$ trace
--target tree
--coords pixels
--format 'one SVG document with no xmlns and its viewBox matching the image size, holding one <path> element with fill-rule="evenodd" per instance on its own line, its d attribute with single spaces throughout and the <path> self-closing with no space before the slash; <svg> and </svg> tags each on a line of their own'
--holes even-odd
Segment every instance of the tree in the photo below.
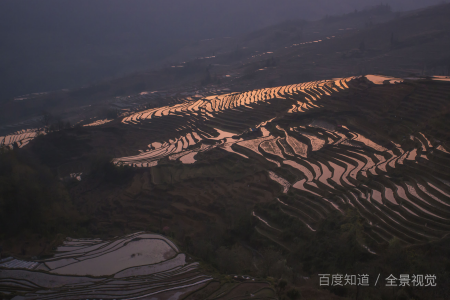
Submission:
<svg viewBox="0 0 450 300">
<path fill-rule="evenodd" d="M 51 115 L 49 112 L 45 111 L 42 112 L 42 117 L 41 121 L 44 126 L 48 126 L 53 119 L 52 113 Z"/>
<path fill-rule="evenodd" d="M 56 124 L 58 130 L 63 130 L 65 125 L 63 121 L 63 120 L 58 118 L 58 120 Z"/>
<path fill-rule="evenodd" d="M 393 48 L 395 44 L 395 39 L 393 31 L 391 34 L 390 42 L 391 50 Z"/>
<path fill-rule="evenodd" d="M 290 277 L 292 274 L 292 270 L 286 265 L 286 261 L 283 256 L 280 252 L 270 248 L 266 248 L 261 251 L 262 257 L 258 259 L 257 264 L 262 277 L 271 276 L 277 278 L 286 277 Z"/>
<path fill-rule="evenodd" d="M 252 257 L 250 253 L 245 249 L 241 246 L 235 245 L 230 249 L 223 247 L 219 248 L 216 252 L 217 258 L 217 263 L 220 270 L 230 274 L 234 274 L 239 273 L 246 271 L 250 271 L 252 267 Z"/>
<path fill-rule="evenodd" d="M 282 279 L 281 279 L 278 284 L 278 287 L 281 293 L 282 290 L 283 292 L 286 287 L 288 282 L 286 280 Z"/>
<path fill-rule="evenodd" d="M 68 193 L 64 186 L 55 176 L 49 168 L 40 164 L 21 152 L 2 148 L 0 151 L 0 236 L 7 238 L 17 236 L 23 232 L 38 233 L 43 235 L 60 233 L 72 228 L 80 221 L 82 221 L 81 217 L 72 203 Z"/>
<path fill-rule="evenodd" d="M 295 300 L 300 298 L 301 295 L 300 294 L 299 290 L 298 290 L 294 288 L 294 289 L 289 290 L 286 294 L 291 300 Z"/>
<path fill-rule="evenodd" d="M 209 69 L 209 66 L 206 70 L 206 75 L 204 79 L 202 80 L 201 84 L 204 85 L 209 85 L 207 84 L 211 83 L 212 79 Z"/>
</svg>

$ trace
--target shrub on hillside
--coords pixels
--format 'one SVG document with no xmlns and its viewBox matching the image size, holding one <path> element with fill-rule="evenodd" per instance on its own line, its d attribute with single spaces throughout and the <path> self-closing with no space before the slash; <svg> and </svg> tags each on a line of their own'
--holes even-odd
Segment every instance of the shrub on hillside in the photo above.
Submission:
<svg viewBox="0 0 450 300">
<path fill-rule="evenodd" d="M 47 167 L 40 164 L 18 151 L 1 148 L 0 151 L 0 236 L 5 238 L 14 236 L 23 232 L 34 233 L 45 235 L 49 235 L 62 232 L 75 227 L 75 224 L 82 219 L 72 204 L 69 196 L 63 184 L 57 180 L 57 179 Z"/>
<path fill-rule="evenodd" d="M 236 274 L 247 273 L 253 268 L 252 263 L 252 256 L 250 252 L 242 247 L 243 246 L 235 245 L 230 249 L 223 247 L 219 248 L 216 252 L 217 256 L 217 263 L 219 270 L 225 273 L 232 274 Z"/>
<path fill-rule="evenodd" d="M 107 183 L 120 184 L 124 184 L 128 182 L 132 179 L 134 172 L 131 166 L 120 164 L 115 164 L 112 162 L 112 158 L 105 156 L 97 156 L 91 159 L 90 177 L 91 176 L 96 179 L 103 181 Z"/>
</svg>

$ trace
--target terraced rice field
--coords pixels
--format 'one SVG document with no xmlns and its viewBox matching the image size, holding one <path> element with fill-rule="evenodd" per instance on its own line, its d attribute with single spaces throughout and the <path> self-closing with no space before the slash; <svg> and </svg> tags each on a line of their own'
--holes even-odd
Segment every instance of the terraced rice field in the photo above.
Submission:
<svg viewBox="0 0 450 300">
<path fill-rule="evenodd" d="M 230 139 L 234 136 L 252 128 L 264 132 L 268 132 L 265 126 L 272 121 L 278 112 L 286 112 L 285 108 L 293 106 L 295 110 L 288 110 L 292 113 L 297 112 L 300 107 L 302 112 L 319 107 L 313 103 L 323 96 L 346 88 L 344 82 L 349 79 L 337 80 L 337 85 L 333 82 L 321 81 L 250 91 L 242 93 L 235 93 L 208 97 L 169 106 L 159 107 L 135 113 L 121 120 L 124 125 L 136 126 L 152 131 L 160 125 L 167 131 L 177 132 L 178 136 L 168 140 L 154 141 L 148 149 L 141 149 L 141 154 L 132 156 L 115 158 L 114 162 L 137 166 L 146 166 L 150 163 L 170 155 L 177 159 L 188 154 L 188 151 L 199 145 L 203 139 L 219 141 L 212 147 L 193 150 L 197 152 L 220 146 L 224 149 L 233 152 L 231 148 L 233 143 Z M 265 141 L 261 146 L 263 151 L 278 151 L 274 154 L 282 158 L 282 153 L 275 144 L 279 142 L 287 145 L 288 150 L 306 157 L 307 145 L 303 143 L 286 133 L 286 139 L 279 141 Z M 314 139 L 313 150 L 318 149 L 321 140 Z M 246 115 L 245 119 L 240 118 L 241 113 Z M 304 100 L 298 100 L 300 95 Z M 337 86 L 334 90 L 330 86 Z"/>
<path fill-rule="evenodd" d="M 450 158 L 449 151 L 428 134 L 411 130 L 405 136 L 404 140 L 414 141 L 414 147 L 404 148 L 399 140 L 380 139 L 376 128 L 341 124 L 339 120 L 321 116 L 321 112 L 348 110 L 349 104 L 363 111 L 379 111 L 373 108 L 375 100 L 371 99 L 359 103 L 351 99 L 362 90 L 373 87 L 380 96 L 386 87 L 400 87 L 406 90 L 409 83 L 399 79 L 373 76 L 367 78 L 348 78 L 314 82 L 208 97 L 171 106 L 150 109 L 128 116 L 121 121 L 123 125 L 146 128 L 151 131 L 164 124 L 173 137 L 166 140 L 149 141 L 150 147 L 138 155 L 116 158 L 115 162 L 140 167 L 151 166 L 165 158 L 187 164 L 196 164 L 196 154 L 218 148 L 251 160 L 259 157 L 297 178 L 288 182 L 276 169 L 267 171 L 270 178 L 279 184 L 281 193 L 293 192 L 307 205 L 295 208 L 300 211 L 296 216 L 313 229 L 317 211 L 324 217 L 333 210 L 343 212 L 348 207 L 354 207 L 373 226 L 369 237 L 380 243 L 396 237 L 405 243 L 419 243 L 427 240 L 438 239 L 450 233 L 450 186 L 444 183 L 449 181 L 448 169 L 440 167 L 438 172 L 431 171 L 437 161 L 448 165 Z M 404 107 L 388 118 L 407 122 L 412 117 L 402 114 Z M 435 105 L 432 109 L 439 109 L 439 105 L 447 105 L 446 100 L 430 101 Z M 442 95 L 450 90 L 449 85 L 441 84 Z M 284 203 L 283 210 L 290 211 L 291 205 Z M 380 112 L 379 118 L 387 116 Z M 269 224 L 271 220 L 263 220 Z"/>
<path fill-rule="evenodd" d="M 112 119 L 105 119 L 101 120 L 98 120 L 91 123 L 89 123 L 82 126 L 88 127 L 93 126 L 97 126 L 105 124 L 112 121 Z"/>
<path fill-rule="evenodd" d="M 138 233 L 107 241 L 96 239 L 68 239 L 56 251 L 54 258 L 41 261 L 27 262 L 10 259 L 0 262 L 0 289 L 11 292 L 22 293 L 24 297 L 18 296 L 12 299 L 80 299 L 97 298 L 140 299 L 163 294 L 165 298 L 178 297 L 200 288 L 212 279 L 198 271 L 198 263 L 187 263 L 186 258 L 170 240 L 162 236 L 154 234 Z"/>
<path fill-rule="evenodd" d="M 320 222 L 333 213 L 346 214 L 348 209 L 356 210 L 367 222 L 365 233 L 371 246 L 362 245 L 370 254 L 377 255 L 377 247 L 396 238 L 405 244 L 417 244 L 441 239 L 450 233 L 450 146 L 434 136 L 433 131 L 415 129 L 418 122 L 427 122 L 428 117 L 448 107 L 450 85 L 445 82 L 413 82 L 390 79 L 345 78 L 206 97 L 142 111 L 123 118 L 118 126 L 143 131 L 145 149 L 134 149 L 134 155 L 116 156 L 114 163 L 149 169 L 147 181 L 154 185 L 172 183 L 183 187 L 170 191 L 176 196 L 200 199 L 208 208 L 198 215 L 214 218 L 208 210 L 215 193 L 222 195 L 219 201 L 243 194 L 242 201 L 250 200 L 247 206 L 255 219 L 257 231 L 261 236 L 290 251 L 289 243 L 278 238 L 283 229 L 280 224 L 255 206 L 261 194 L 269 203 L 271 198 L 281 213 L 299 220 L 314 234 Z M 155 234 L 140 233 L 111 240 L 67 240 L 51 260 L 25 261 L 12 258 L 0 261 L 0 288 L 24 294 L 25 299 L 127 298 L 132 299 L 162 295 L 167 298 L 205 289 L 213 300 L 240 293 L 240 285 L 225 287 L 199 271 L 197 263 L 187 263 L 185 255 L 167 238 Z M 236 176 L 246 172 L 246 181 L 227 177 L 226 183 L 220 182 L 224 173 Z M 254 290 L 256 294 L 262 291 L 272 293 L 265 283 L 257 283 Z M 172 204 L 181 212 L 185 203 Z M 198 184 L 193 178 L 208 178 Z M 110 122 L 99 126 L 113 126 Z"/>
<path fill-rule="evenodd" d="M 22 130 L 10 135 L 4 136 L 0 136 L 0 146 L 11 147 L 15 144 L 17 144 L 19 148 L 23 147 L 29 143 L 30 141 L 40 134 L 45 134 L 45 132 L 34 129 L 28 129 L 26 130 Z"/>
</svg>

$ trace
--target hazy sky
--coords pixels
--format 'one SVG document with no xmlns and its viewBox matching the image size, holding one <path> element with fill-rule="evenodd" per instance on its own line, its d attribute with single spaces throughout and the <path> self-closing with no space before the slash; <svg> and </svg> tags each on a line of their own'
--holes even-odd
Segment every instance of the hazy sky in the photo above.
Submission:
<svg viewBox="0 0 450 300">
<path fill-rule="evenodd" d="M 442 0 L 390 0 L 386 1 L 360 0 L 69 0 L 1 0 L 0 5 L 0 23 L 2 29 L 7 29 L 33 27 L 37 30 L 77 30 L 81 31 L 92 29 L 105 33 L 120 28 L 148 32 L 154 35 L 174 34 L 179 36 L 186 35 L 195 38 L 201 38 L 210 36 L 233 35 L 267 26 L 286 19 L 315 19 L 320 18 L 327 14 L 340 14 L 382 3 L 390 3 L 394 10 L 409 10 L 442 2 Z"/>
</svg>

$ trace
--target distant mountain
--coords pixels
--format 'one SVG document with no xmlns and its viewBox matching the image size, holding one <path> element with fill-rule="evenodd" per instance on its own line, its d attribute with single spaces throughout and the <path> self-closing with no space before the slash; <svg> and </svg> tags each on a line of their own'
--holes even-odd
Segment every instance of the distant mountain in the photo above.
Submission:
<svg viewBox="0 0 450 300">
<path fill-rule="evenodd" d="M 127 73 L 146 69 L 157 66 L 164 58 L 196 40 L 228 36 L 235 36 L 250 32 L 289 19 L 317 19 L 327 15 L 337 15 L 374 5 L 370 0 L 356 0 L 334 1 L 327 0 L 307 1 L 234 0 L 222 1 L 196 0 L 187 1 L 175 0 L 164 1 L 158 0 L 136 0 L 132 1 L 114 0 L 79 1 L 57 0 L 34 1 L 30 0 L 3 0 L 0 4 L 0 101 L 22 94 L 67 88 L 72 88 L 103 79 L 121 76 Z M 403 0 L 390 0 L 393 9 L 412 9 L 441 2 L 440 0 L 419 1 Z"/>
<path fill-rule="evenodd" d="M 22 61 L 22 68 L 17 67 L 10 72 L 4 69 L 4 79 L 0 82 L 4 87 L 1 93 L 17 88 L 36 86 L 46 82 L 62 85 L 72 75 L 71 90 L 25 97 L 26 101 L 6 101 L 0 104 L 0 122 L 2 126 L 16 124 L 0 134 L 8 134 L 21 129 L 36 127 L 34 119 L 39 117 L 46 111 L 74 123 L 86 119 L 83 107 L 90 106 L 90 118 L 104 115 L 110 102 L 118 97 L 132 95 L 145 91 L 156 91 L 169 90 L 175 93 L 189 89 L 203 89 L 202 82 L 207 85 L 217 83 L 220 87 L 240 91 L 268 86 L 284 85 L 307 81 L 368 74 L 382 74 L 407 78 L 410 74 L 423 75 L 449 75 L 450 57 L 447 50 L 450 46 L 448 36 L 450 4 L 395 14 L 386 6 L 377 6 L 370 10 L 349 13 L 339 16 L 329 16 L 317 21 L 306 21 L 296 20 L 283 22 L 232 38 L 217 38 L 188 43 L 180 43 L 171 51 L 165 52 L 161 61 L 165 63 L 159 68 L 144 72 L 137 72 L 128 76 L 119 73 L 113 81 L 106 78 L 82 87 L 73 74 L 71 67 L 77 67 L 78 75 L 88 84 L 105 65 L 111 73 L 120 61 L 116 58 L 121 56 L 120 51 L 107 52 L 108 59 L 102 58 L 102 53 L 81 53 L 77 56 L 79 64 L 74 63 L 61 52 L 57 57 L 68 70 L 56 74 L 54 82 L 50 73 L 59 70 L 62 66 L 58 64 L 36 69 L 36 74 L 24 71 L 32 61 L 31 57 Z M 140 55 L 132 55 L 131 50 L 129 56 L 142 70 L 147 68 L 145 62 L 150 60 L 151 55 L 144 51 Z M 86 54 L 97 55 L 90 59 L 82 58 Z M 72 109 L 83 110 L 81 117 Z M 24 79 L 22 74 L 30 74 Z M 24 120 L 28 125 L 24 127 Z M 85 76 L 80 76 L 91 71 Z"/>
</svg>

